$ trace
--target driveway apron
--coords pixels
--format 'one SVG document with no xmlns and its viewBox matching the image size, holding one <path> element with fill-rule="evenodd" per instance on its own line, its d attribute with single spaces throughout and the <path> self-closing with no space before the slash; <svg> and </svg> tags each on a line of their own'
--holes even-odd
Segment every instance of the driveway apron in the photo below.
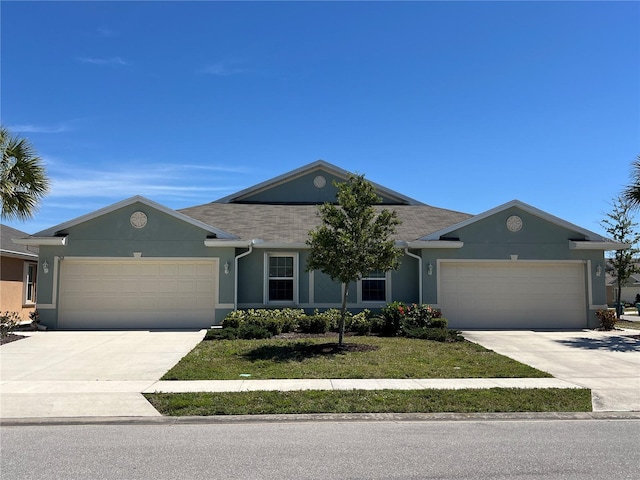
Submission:
<svg viewBox="0 0 640 480">
<path fill-rule="evenodd" d="M 58 331 L 29 333 L 28 338 L 3 345 L 0 349 L 0 418 L 110 416 L 160 416 L 140 393 L 148 388 L 202 340 L 205 330 L 194 331 Z"/>
<path fill-rule="evenodd" d="M 637 330 L 616 330 L 608 332 L 584 330 L 580 331 L 463 331 L 465 338 L 496 352 L 549 373 L 555 377 L 591 389 L 593 407 L 594 411 L 640 411 L 640 341 Z"/>
</svg>

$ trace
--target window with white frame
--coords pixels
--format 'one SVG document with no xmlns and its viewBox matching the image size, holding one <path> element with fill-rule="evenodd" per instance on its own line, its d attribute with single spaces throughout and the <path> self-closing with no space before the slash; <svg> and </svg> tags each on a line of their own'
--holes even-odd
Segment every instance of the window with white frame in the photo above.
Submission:
<svg viewBox="0 0 640 480">
<path fill-rule="evenodd" d="M 265 295 L 266 303 L 297 303 L 297 275 L 296 275 L 298 259 L 297 254 L 285 253 L 267 253 L 265 261 L 266 268 Z"/>
<path fill-rule="evenodd" d="M 360 282 L 360 298 L 362 302 L 385 302 L 387 299 L 387 275 L 385 272 L 375 271 L 362 278 Z"/>
<path fill-rule="evenodd" d="M 36 290 L 37 270 L 38 264 L 30 262 L 25 262 L 24 269 L 24 304 L 36 304 Z"/>
</svg>

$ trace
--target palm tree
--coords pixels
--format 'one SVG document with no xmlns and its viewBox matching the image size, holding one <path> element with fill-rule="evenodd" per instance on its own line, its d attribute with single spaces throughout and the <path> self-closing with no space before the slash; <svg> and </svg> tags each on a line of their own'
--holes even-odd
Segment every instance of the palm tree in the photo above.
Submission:
<svg viewBox="0 0 640 480">
<path fill-rule="evenodd" d="M 14 136 L 4 127 L 0 127 L 0 147 L 2 151 L 2 159 L 0 165 L 0 195 L 2 202 L 1 218 L 6 219 L 12 219 L 25 220 L 33 217 L 40 201 L 49 190 L 49 181 L 41 160 L 36 154 L 35 149 L 27 139 Z"/>
<path fill-rule="evenodd" d="M 633 170 L 632 175 L 632 183 L 624 190 L 623 195 L 626 200 L 634 207 L 640 207 L 640 154 L 633 163 L 632 166 Z"/>
</svg>

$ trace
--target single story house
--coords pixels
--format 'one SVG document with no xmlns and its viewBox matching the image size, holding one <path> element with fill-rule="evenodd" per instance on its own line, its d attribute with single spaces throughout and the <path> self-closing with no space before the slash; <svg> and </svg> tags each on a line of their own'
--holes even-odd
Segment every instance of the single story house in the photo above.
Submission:
<svg viewBox="0 0 640 480">
<path fill-rule="evenodd" d="M 17 312 L 24 321 L 29 320 L 29 314 L 36 309 L 36 300 L 38 268 L 38 246 L 28 246 L 17 243 L 13 239 L 25 237 L 28 233 L 0 224 L 0 312 Z"/>
<path fill-rule="evenodd" d="M 139 196 L 134 197 L 42 231 L 20 242 L 40 246 L 40 270 L 38 302 L 41 323 L 55 329 L 187 328 L 217 326 L 233 309 L 294 307 L 308 310 L 340 308 L 341 286 L 319 271 L 307 271 L 307 234 L 319 223 L 318 204 L 335 201 L 337 188 L 333 184 L 348 179 L 349 172 L 323 161 L 317 161 L 210 203 L 176 211 Z M 383 204 L 375 207 L 395 210 L 402 222 L 394 239 L 404 253 L 398 271 L 372 273 L 352 286 L 349 308 L 375 310 L 392 301 L 427 303 L 441 309 L 451 327 L 490 329 L 581 328 L 597 326 L 595 310 L 606 307 L 604 251 L 626 247 L 515 199 L 476 216 L 434 207 L 374 183 Z"/>
</svg>

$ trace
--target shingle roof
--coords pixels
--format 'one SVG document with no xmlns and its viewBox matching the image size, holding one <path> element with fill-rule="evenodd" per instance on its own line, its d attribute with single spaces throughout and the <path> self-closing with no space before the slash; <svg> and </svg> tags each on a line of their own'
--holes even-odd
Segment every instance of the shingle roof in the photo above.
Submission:
<svg viewBox="0 0 640 480">
<path fill-rule="evenodd" d="M 38 253 L 38 247 L 29 246 L 29 247 L 15 243 L 12 239 L 21 238 L 25 238 L 29 237 L 29 234 L 5 225 L 0 224 L 0 250 L 4 256 L 6 254 L 13 256 L 24 257 L 37 257 Z"/>
<path fill-rule="evenodd" d="M 304 243 L 308 237 L 308 232 L 320 224 L 317 205 L 281 205 L 259 204 L 227 204 L 214 202 L 180 210 L 180 212 L 202 222 L 235 235 L 240 239 L 249 240 L 258 238 L 267 242 L 290 243 Z M 397 227 L 396 240 L 411 241 L 467 219 L 473 215 L 424 205 L 399 205 L 397 206 L 375 206 L 376 210 L 388 209 L 396 211 L 402 224 Z"/>
</svg>

